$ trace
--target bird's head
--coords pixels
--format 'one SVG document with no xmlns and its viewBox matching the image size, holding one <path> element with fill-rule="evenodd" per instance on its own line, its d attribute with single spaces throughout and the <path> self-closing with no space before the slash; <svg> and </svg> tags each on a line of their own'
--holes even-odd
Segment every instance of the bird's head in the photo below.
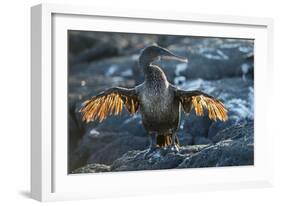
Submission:
<svg viewBox="0 0 281 206">
<path fill-rule="evenodd" d="M 145 48 L 141 53 L 139 60 L 140 65 L 144 66 L 148 66 L 149 65 L 153 62 L 158 61 L 162 59 L 167 60 L 174 60 L 186 63 L 188 62 L 187 58 L 183 57 L 181 57 L 172 53 L 172 52 L 167 49 L 161 47 L 157 45 L 153 45 Z"/>
</svg>

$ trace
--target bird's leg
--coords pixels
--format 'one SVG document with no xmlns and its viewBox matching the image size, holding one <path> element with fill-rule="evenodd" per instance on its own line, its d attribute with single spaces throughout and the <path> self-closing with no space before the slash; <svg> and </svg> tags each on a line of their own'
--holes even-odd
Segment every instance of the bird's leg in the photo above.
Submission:
<svg viewBox="0 0 281 206">
<path fill-rule="evenodd" d="M 170 150 L 174 152 L 179 152 L 179 149 L 176 143 L 176 140 L 177 136 L 175 132 L 173 132 L 172 135 L 172 142 L 170 146 Z"/>
<path fill-rule="evenodd" d="M 148 150 L 145 155 L 146 157 L 148 156 L 156 150 L 157 146 L 157 133 L 155 132 L 151 132 L 150 135 L 150 145 Z"/>
<path fill-rule="evenodd" d="M 157 147 L 157 133 L 156 132 L 152 132 L 150 135 L 151 139 L 150 137 L 150 145 L 149 150 L 153 152 Z"/>
</svg>

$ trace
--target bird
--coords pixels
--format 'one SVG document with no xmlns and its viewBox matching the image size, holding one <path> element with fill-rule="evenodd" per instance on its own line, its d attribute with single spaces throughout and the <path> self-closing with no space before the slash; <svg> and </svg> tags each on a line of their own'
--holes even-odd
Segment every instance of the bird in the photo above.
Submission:
<svg viewBox="0 0 281 206">
<path fill-rule="evenodd" d="M 81 109 L 79 110 L 82 114 L 82 120 L 88 122 L 97 120 L 101 123 L 107 116 L 114 115 L 118 115 L 122 113 L 123 108 L 126 108 L 129 113 L 133 115 L 139 112 L 141 116 L 143 125 L 150 140 L 150 144 L 146 154 L 150 154 L 158 148 L 168 148 L 172 151 L 179 152 L 179 141 L 177 133 L 180 124 L 182 109 L 185 114 L 189 114 L 193 108 L 197 116 L 203 116 L 205 110 L 207 110 L 209 119 L 214 120 L 226 121 L 228 119 L 227 110 L 221 101 L 199 90 L 186 91 L 179 88 L 169 82 L 163 70 L 157 63 L 161 60 L 172 60 L 187 63 L 189 59 L 176 55 L 169 50 L 158 45 L 151 45 L 142 50 L 138 59 L 139 67 L 144 73 L 144 82 L 132 88 L 116 87 L 111 87 L 83 102 Z"/>
</svg>

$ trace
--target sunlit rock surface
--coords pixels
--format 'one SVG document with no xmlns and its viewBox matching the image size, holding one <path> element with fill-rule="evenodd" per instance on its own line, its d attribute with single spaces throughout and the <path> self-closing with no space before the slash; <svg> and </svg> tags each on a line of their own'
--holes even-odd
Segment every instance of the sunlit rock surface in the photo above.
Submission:
<svg viewBox="0 0 281 206">
<path fill-rule="evenodd" d="M 168 148 L 160 148 L 149 155 L 146 155 L 147 150 L 130 150 L 117 159 L 108 167 L 107 166 L 94 163 L 80 168 L 73 173 L 84 172 L 99 172 L 104 170 L 107 171 L 126 171 L 151 170 L 181 168 L 198 168 L 207 167 L 230 166 L 253 165 L 254 161 L 254 152 L 253 129 L 253 121 L 246 124 L 238 124 L 235 126 L 220 131 L 216 136 L 222 140 L 214 144 L 182 146 L 177 154 Z"/>
</svg>

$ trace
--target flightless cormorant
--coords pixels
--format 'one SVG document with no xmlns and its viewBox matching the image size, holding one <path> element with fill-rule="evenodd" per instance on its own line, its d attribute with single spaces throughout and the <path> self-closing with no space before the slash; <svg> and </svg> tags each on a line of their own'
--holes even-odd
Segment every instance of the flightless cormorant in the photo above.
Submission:
<svg viewBox="0 0 281 206">
<path fill-rule="evenodd" d="M 118 87 L 110 88 L 99 94 L 84 102 L 80 112 L 82 112 L 83 120 L 88 122 L 95 120 L 103 121 L 109 115 L 113 114 L 117 115 L 121 113 L 124 105 L 130 114 L 135 114 L 138 110 L 141 115 L 143 125 L 149 136 L 151 137 L 149 153 L 153 152 L 158 146 L 161 147 L 169 146 L 172 151 L 178 151 L 178 140 L 176 133 L 180 123 L 181 110 L 188 114 L 194 107 L 196 115 L 200 116 L 204 115 L 204 109 L 208 110 L 208 117 L 212 120 L 217 120 L 226 121 L 228 117 L 226 109 L 221 101 L 209 95 L 197 90 L 191 91 L 182 90 L 168 82 L 165 74 L 161 68 L 154 63 L 162 59 L 166 59 L 175 60 L 183 62 L 187 62 L 187 58 L 179 57 L 168 50 L 159 46 L 154 45 L 146 48 L 142 51 L 139 60 L 139 65 L 144 73 L 144 82 L 132 88 L 126 88 Z"/>
</svg>

